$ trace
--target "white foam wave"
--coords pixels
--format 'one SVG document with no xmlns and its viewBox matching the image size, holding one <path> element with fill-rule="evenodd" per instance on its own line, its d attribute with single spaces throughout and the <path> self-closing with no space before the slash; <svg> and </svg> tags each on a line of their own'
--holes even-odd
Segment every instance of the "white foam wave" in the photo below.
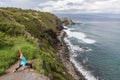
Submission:
<svg viewBox="0 0 120 80">
<path fill-rule="evenodd" d="M 72 52 L 76 51 L 74 49 L 74 47 L 71 43 L 67 38 L 64 38 L 64 40 L 67 45 L 70 51 L 71 50 Z"/>
<path fill-rule="evenodd" d="M 85 38 L 87 39 L 83 39 L 83 41 L 89 44 L 92 44 L 96 42 L 95 40 L 89 39 Z"/>
<path fill-rule="evenodd" d="M 87 80 L 99 80 L 93 76 L 90 71 L 85 70 L 83 66 L 77 63 L 77 61 L 75 61 L 74 57 L 71 57 L 70 60 L 73 64 L 74 62 L 75 67 L 79 70 L 77 71 L 80 71 Z"/>
<path fill-rule="evenodd" d="M 68 47 L 68 48 L 71 52 L 70 56 L 74 56 L 75 57 L 79 54 L 77 53 L 75 52 L 77 51 L 83 52 L 87 51 L 91 51 L 93 50 L 87 47 L 81 47 L 77 45 L 72 45 L 70 41 L 66 38 L 64 38 L 64 40 L 66 44 Z"/>
<path fill-rule="evenodd" d="M 62 26 L 66 29 L 68 29 L 68 27 L 64 26 Z"/>
<path fill-rule="evenodd" d="M 71 28 L 68 30 L 75 30 L 75 28 Z"/>
<path fill-rule="evenodd" d="M 71 32 L 70 29 L 66 29 L 68 30 L 63 30 L 67 33 L 68 37 L 73 37 L 79 39 L 88 44 L 93 44 L 97 41 L 90 39 L 88 39 L 86 35 L 84 33 L 80 32 Z"/>
<path fill-rule="evenodd" d="M 66 38 L 64 38 L 65 43 L 69 46 L 69 50 L 71 51 L 70 56 L 71 54 L 70 59 L 70 60 L 75 66 L 78 70 L 78 71 L 82 73 L 84 77 L 88 80 L 99 80 L 97 79 L 93 76 L 91 72 L 84 69 L 84 66 L 80 65 L 82 64 L 77 63 L 77 61 L 73 58 L 75 57 L 79 54 L 75 54 L 75 50 L 79 50 L 79 47 L 77 46 L 72 45 L 70 41 Z M 83 63 L 87 63 L 85 62 L 89 59 L 86 59 L 83 61 Z"/>
</svg>

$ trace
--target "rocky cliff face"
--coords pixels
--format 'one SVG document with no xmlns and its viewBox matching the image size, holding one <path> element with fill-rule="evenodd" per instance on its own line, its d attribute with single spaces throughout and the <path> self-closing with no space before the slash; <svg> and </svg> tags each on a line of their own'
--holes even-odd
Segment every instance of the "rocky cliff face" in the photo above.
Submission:
<svg viewBox="0 0 120 80">
<path fill-rule="evenodd" d="M 61 21 L 63 25 L 71 25 L 75 24 L 71 19 L 67 18 L 60 18 L 60 22 Z"/>
</svg>

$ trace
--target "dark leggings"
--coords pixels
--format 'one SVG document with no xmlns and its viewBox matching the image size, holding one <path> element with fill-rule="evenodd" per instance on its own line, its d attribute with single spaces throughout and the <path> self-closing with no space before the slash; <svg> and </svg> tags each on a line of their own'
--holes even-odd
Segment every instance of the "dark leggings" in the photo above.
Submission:
<svg viewBox="0 0 120 80">
<path fill-rule="evenodd" d="M 32 64 L 30 63 L 26 63 L 25 66 L 27 66 L 31 68 L 32 68 Z M 19 65 L 16 69 L 16 71 L 21 67 L 23 66 L 21 65 Z"/>
</svg>

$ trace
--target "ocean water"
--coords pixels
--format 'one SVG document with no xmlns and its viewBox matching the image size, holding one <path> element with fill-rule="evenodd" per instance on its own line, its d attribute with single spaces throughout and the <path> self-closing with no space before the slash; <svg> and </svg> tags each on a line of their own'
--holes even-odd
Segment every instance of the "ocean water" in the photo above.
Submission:
<svg viewBox="0 0 120 80">
<path fill-rule="evenodd" d="M 74 63 L 78 70 L 89 80 L 120 80 L 120 21 L 116 20 L 109 20 L 109 19 L 104 21 L 98 20 L 94 20 L 92 21 L 88 20 L 76 19 L 74 17 L 74 21 L 78 23 L 79 22 L 81 23 L 79 24 L 78 24 L 70 26 L 63 26 L 68 29 L 63 30 L 67 33 L 67 37 L 64 39 L 69 48 L 71 52 L 70 54 L 71 56 L 70 60 Z"/>
</svg>

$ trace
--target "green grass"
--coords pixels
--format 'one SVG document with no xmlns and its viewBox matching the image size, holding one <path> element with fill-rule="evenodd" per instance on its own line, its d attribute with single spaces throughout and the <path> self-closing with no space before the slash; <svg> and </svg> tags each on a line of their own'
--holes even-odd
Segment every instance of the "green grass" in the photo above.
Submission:
<svg viewBox="0 0 120 80">
<path fill-rule="evenodd" d="M 17 47 L 20 46 L 24 55 L 26 58 L 26 59 L 30 61 L 35 60 L 35 61 L 33 64 L 34 69 L 38 72 L 43 73 L 41 74 L 47 75 L 52 74 L 54 80 L 63 80 L 67 79 L 66 76 L 63 75 L 64 70 L 64 66 L 60 60 L 58 56 L 55 48 L 57 47 L 57 42 L 58 44 L 56 37 L 55 38 L 57 31 L 58 33 L 57 27 L 61 26 L 61 24 L 56 16 L 50 13 L 42 12 L 31 10 L 25 10 L 14 8 L 0 8 L 0 75 L 6 73 L 6 70 L 17 61 L 17 56 L 18 52 Z M 33 37 L 39 39 L 39 48 L 37 44 L 32 38 L 30 37 Z M 47 67 L 43 67 L 43 59 L 45 62 L 45 66 Z M 29 33 L 31 35 L 26 35 Z"/>
<path fill-rule="evenodd" d="M 12 37 L 14 38 L 13 45 L 11 46 L 7 46 L 0 49 L 0 59 L 1 57 L 0 62 L 0 75 L 5 73 L 8 68 L 17 61 L 17 57 L 18 51 L 17 47 L 20 46 L 20 49 L 21 47 L 23 53 L 27 60 L 34 60 L 34 59 L 36 60 L 34 64 L 33 62 L 34 69 L 39 72 L 43 74 L 47 75 L 51 73 L 55 73 L 53 75 L 56 80 L 57 77 L 61 79 L 57 79 L 60 80 L 64 80 L 64 79 L 61 74 L 62 74 L 63 70 L 64 67 L 61 64 L 59 60 L 55 60 L 57 59 L 57 54 L 56 56 L 54 52 L 53 54 L 53 51 L 48 48 L 48 50 L 47 51 L 41 50 L 37 47 L 36 42 L 35 42 L 31 39 L 30 38 L 18 37 Z M 46 64 L 46 68 L 45 70 L 42 66 L 43 64 L 42 62 L 44 59 L 46 63 L 45 66 Z"/>
<path fill-rule="evenodd" d="M 27 59 L 28 60 L 35 59 L 39 53 L 39 50 L 36 46 L 35 42 L 30 42 L 26 39 L 23 37 L 16 37 L 18 38 L 14 38 L 14 42 L 12 44 L 14 45 L 10 46 L 6 46 L 0 49 L 0 74 L 5 73 L 5 70 L 8 68 L 17 61 L 17 57 L 18 51 L 17 46 L 20 46 L 24 55 Z"/>
</svg>

